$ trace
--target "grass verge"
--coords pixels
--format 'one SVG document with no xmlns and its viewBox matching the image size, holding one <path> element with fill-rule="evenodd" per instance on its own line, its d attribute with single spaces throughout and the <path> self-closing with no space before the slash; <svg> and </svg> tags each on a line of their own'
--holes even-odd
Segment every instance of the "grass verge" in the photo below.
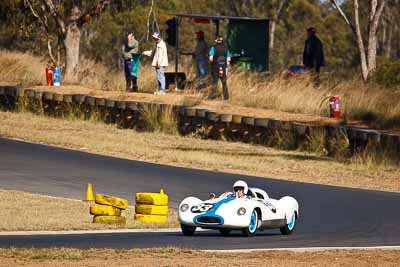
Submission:
<svg viewBox="0 0 400 267">
<path fill-rule="evenodd" d="M 176 211 L 170 209 L 166 223 L 148 223 L 134 220 L 134 215 L 135 211 L 133 206 L 130 206 L 121 213 L 128 219 L 126 225 L 115 225 L 92 223 L 93 216 L 89 214 L 89 207 L 91 203 L 88 203 L 83 201 L 28 193 L 15 191 L 0 190 L 0 209 L 5 215 L 0 222 L 0 231 L 31 231 L 74 230 L 87 230 L 128 228 L 131 229 L 156 228 L 174 228 L 179 227 Z"/>
<path fill-rule="evenodd" d="M 0 249 L 0 266 L 15 266 L 19 265 L 28 266 L 113 266 L 118 262 L 118 266 L 267 266 L 324 266 L 328 263 L 329 266 L 397 266 L 400 255 L 400 250 L 340 250 L 308 252 L 271 251 L 244 253 L 214 253 L 175 248 L 131 249 L 127 250 L 105 249 L 91 249 L 85 250 L 65 248 L 37 249 Z"/>
<path fill-rule="evenodd" d="M 153 132 L 145 132 L 139 133 L 135 131 L 118 129 L 114 125 L 85 121 L 52 118 L 25 113 L 0 112 L 0 136 L 47 144 L 124 158 L 186 167 L 253 175 L 264 177 L 359 188 L 393 191 L 400 192 L 400 172 L 398 168 L 385 165 L 367 165 L 356 162 L 350 163 L 341 163 L 327 157 L 312 153 L 297 151 L 282 151 L 268 147 L 232 142 L 205 140 Z"/>
</svg>

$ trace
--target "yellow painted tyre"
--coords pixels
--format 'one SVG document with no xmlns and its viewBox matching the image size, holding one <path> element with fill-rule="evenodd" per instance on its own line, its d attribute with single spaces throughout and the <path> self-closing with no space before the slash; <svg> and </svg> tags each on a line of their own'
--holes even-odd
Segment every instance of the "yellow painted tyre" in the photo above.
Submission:
<svg viewBox="0 0 400 267">
<path fill-rule="evenodd" d="M 93 221 L 93 223 L 98 223 L 115 224 L 126 224 L 126 217 L 122 216 L 94 216 Z"/>
<path fill-rule="evenodd" d="M 153 222 L 159 222 L 161 223 L 166 222 L 167 218 L 167 216 L 157 215 L 151 215 L 139 214 L 135 214 L 134 219 L 138 221 Z"/>
<path fill-rule="evenodd" d="M 120 216 L 121 214 L 121 209 L 111 206 L 95 204 L 94 204 L 90 206 L 90 214 L 93 215 L 114 216 Z"/>
<path fill-rule="evenodd" d="M 135 212 L 136 214 L 155 215 L 167 215 L 168 213 L 168 206 L 164 206 L 146 205 L 136 204 L 135 207 Z"/>
<path fill-rule="evenodd" d="M 95 201 L 95 203 L 100 204 L 107 205 L 115 207 L 122 209 L 126 209 L 128 205 L 128 200 L 121 198 L 118 197 L 101 194 L 96 194 Z"/>
<path fill-rule="evenodd" d="M 160 206 L 164 206 L 168 205 L 168 195 L 163 192 L 165 191 L 161 190 L 160 189 L 160 193 L 156 193 L 140 192 L 136 193 L 135 198 L 136 204 L 153 205 Z"/>
</svg>

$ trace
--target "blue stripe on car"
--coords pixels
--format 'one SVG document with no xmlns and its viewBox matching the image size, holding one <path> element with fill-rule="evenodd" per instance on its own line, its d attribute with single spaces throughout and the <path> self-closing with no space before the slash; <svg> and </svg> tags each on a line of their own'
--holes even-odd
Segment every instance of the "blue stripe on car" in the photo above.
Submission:
<svg viewBox="0 0 400 267">
<path fill-rule="evenodd" d="M 221 200 L 215 203 L 213 203 L 213 208 L 207 211 L 206 213 L 198 215 L 194 217 L 193 221 L 195 224 L 206 225 L 210 225 L 210 224 L 198 222 L 198 219 L 202 217 L 210 217 L 219 218 L 221 222 L 219 223 L 211 224 L 214 225 L 222 225 L 224 224 L 224 220 L 223 217 L 220 216 L 215 214 L 216 212 L 222 204 L 228 203 L 236 198 L 234 197 L 228 197 L 226 198 Z"/>
</svg>

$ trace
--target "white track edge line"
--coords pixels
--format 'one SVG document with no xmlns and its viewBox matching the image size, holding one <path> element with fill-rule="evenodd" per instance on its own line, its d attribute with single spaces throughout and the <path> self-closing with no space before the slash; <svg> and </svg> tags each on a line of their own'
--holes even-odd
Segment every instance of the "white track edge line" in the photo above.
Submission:
<svg viewBox="0 0 400 267">
<path fill-rule="evenodd" d="M 97 234 L 120 233 L 162 233 L 181 232 L 181 228 L 152 228 L 154 229 L 148 228 L 150 229 L 115 229 L 93 230 L 76 230 L 54 231 L 10 231 L 0 232 L 0 236 L 25 236 L 46 235 L 63 235 L 86 234 Z M 208 229 L 199 229 L 196 231 L 211 231 Z"/>
<path fill-rule="evenodd" d="M 94 230 L 76 230 L 54 231 L 16 231 L 0 232 L 0 236 L 24 236 L 45 235 L 62 235 L 85 234 L 94 234 L 117 233 L 146 233 L 169 232 L 179 232 L 182 230 L 179 228 L 160 228 L 158 229 L 116 229 Z"/>
<path fill-rule="evenodd" d="M 321 251 L 338 250 L 400 250 L 400 246 L 373 246 L 369 247 L 312 247 L 290 248 L 278 248 L 256 249 L 243 249 L 221 250 L 199 250 L 204 252 L 221 253 L 244 253 L 270 251 L 283 251 L 300 252 L 298 253 L 307 252 L 317 252 Z"/>
</svg>

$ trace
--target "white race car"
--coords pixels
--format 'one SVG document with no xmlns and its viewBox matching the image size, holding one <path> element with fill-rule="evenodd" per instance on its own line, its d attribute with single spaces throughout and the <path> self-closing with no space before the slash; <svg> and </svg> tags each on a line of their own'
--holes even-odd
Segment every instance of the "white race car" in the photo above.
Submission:
<svg viewBox="0 0 400 267">
<path fill-rule="evenodd" d="M 210 199 L 203 201 L 195 197 L 186 197 L 179 205 L 178 214 L 183 234 L 187 236 L 193 235 L 197 227 L 208 229 L 218 229 L 222 235 L 229 235 L 232 230 L 241 230 L 245 236 L 253 236 L 257 230 L 279 228 L 281 233 L 285 235 L 291 234 L 299 217 L 299 206 L 297 201 L 293 197 L 285 196 L 278 200 L 269 198 L 267 193 L 263 190 L 258 188 L 248 188 L 244 181 L 237 181 L 234 186 L 234 192 L 226 192 L 222 194 L 217 198 L 213 195 Z"/>
</svg>

